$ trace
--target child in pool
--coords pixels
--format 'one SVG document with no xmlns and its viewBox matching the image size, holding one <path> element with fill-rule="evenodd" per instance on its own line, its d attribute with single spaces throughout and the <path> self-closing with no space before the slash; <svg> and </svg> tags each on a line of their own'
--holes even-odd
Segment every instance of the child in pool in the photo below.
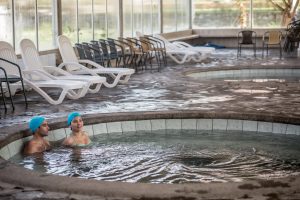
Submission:
<svg viewBox="0 0 300 200">
<path fill-rule="evenodd" d="M 73 112 L 68 115 L 68 126 L 70 126 L 72 132 L 69 137 L 68 137 L 63 141 L 63 145 L 66 146 L 72 147 L 85 146 L 87 145 L 91 142 L 89 137 L 87 133 L 83 130 L 83 121 L 80 114 L 77 112 Z"/>
</svg>

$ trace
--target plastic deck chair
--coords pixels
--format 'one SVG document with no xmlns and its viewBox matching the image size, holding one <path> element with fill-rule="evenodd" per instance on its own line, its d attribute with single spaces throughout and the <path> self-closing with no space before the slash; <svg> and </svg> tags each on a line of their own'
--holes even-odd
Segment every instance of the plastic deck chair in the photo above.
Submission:
<svg viewBox="0 0 300 200">
<path fill-rule="evenodd" d="M 178 44 L 172 43 L 167 40 L 163 37 L 159 35 L 155 35 L 155 39 L 156 38 L 164 42 L 165 43 L 166 53 L 172 60 L 179 64 L 183 64 L 183 63 L 192 61 L 196 62 L 200 62 L 206 58 L 207 57 L 203 57 L 202 53 L 197 51 L 192 48 L 183 47 L 183 46 Z"/>
<path fill-rule="evenodd" d="M 262 41 L 263 48 L 262 49 L 262 58 L 264 55 L 264 50 L 266 47 L 267 55 L 268 56 L 269 45 L 270 46 L 274 46 L 274 45 L 279 47 L 280 55 L 280 59 L 282 56 L 282 49 L 281 45 L 282 37 L 282 32 L 280 31 L 268 31 L 264 33 Z"/>
<path fill-rule="evenodd" d="M 24 64 L 28 71 L 29 70 L 40 70 L 42 74 L 46 73 L 46 76 L 48 76 L 53 79 L 64 80 L 73 80 L 87 82 L 89 88 L 88 92 L 91 93 L 97 93 L 100 89 L 103 83 L 107 81 L 105 77 L 86 75 L 74 75 L 66 71 L 54 66 L 47 66 L 43 65 L 40 59 L 39 54 L 34 43 L 31 40 L 27 39 L 23 39 L 20 43 L 20 45 L 21 53 Z"/>
<path fill-rule="evenodd" d="M 66 96 L 71 99 L 77 99 L 85 95 L 88 90 L 88 86 L 86 82 L 79 81 L 63 80 L 54 80 L 37 70 L 31 71 L 33 70 L 28 70 L 19 67 L 17 63 L 17 57 L 12 46 L 8 43 L 0 40 L 0 51 L 1 65 L 6 71 L 10 75 L 20 77 L 22 76 L 25 84 L 37 92 L 43 97 L 51 104 L 56 105 L 62 103 L 62 102 Z M 50 96 L 47 92 L 48 91 L 41 88 L 49 88 L 60 89 L 59 97 L 56 100 Z M 15 66 L 18 66 L 18 67 L 22 73 L 16 70 L 13 72 L 12 68 Z"/>
<path fill-rule="evenodd" d="M 256 33 L 255 31 L 247 30 L 243 30 L 238 33 L 238 46 L 237 57 L 241 56 L 242 46 L 249 45 L 251 45 L 253 48 L 255 58 L 256 56 Z"/>
<path fill-rule="evenodd" d="M 130 78 L 131 75 L 135 72 L 133 69 L 123 68 L 106 68 L 92 61 L 88 60 L 78 60 L 75 53 L 70 41 L 66 36 L 62 35 L 57 37 L 58 41 L 59 50 L 63 60 L 63 63 L 58 66 L 60 68 L 66 67 L 64 68 L 69 72 L 73 74 L 79 74 L 102 75 L 106 74 L 112 77 L 115 80 L 111 83 L 104 82 L 106 83 L 103 84 L 107 87 L 111 88 L 116 86 L 119 82 L 122 83 L 127 83 Z M 87 64 L 91 66 L 93 68 L 88 68 L 81 64 Z"/>
<path fill-rule="evenodd" d="M 5 92 L 7 92 L 9 95 L 10 100 L 13 110 L 15 109 L 11 93 L 9 84 L 9 80 L 6 72 L 4 68 L 0 67 L 0 91 L 2 96 L 2 100 L 5 111 L 6 113 L 7 111 L 5 96 Z M 5 83 L 7 86 L 7 90 L 5 91 L 2 85 L 2 83 Z"/>
</svg>

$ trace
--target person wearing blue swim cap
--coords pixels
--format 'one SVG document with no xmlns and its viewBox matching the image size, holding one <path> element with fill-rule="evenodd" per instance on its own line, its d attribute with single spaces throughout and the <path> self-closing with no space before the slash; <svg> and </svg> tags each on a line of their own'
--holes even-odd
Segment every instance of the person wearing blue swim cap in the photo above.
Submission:
<svg viewBox="0 0 300 200">
<path fill-rule="evenodd" d="M 34 116 L 29 122 L 29 128 L 33 134 L 33 138 L 28 142 L 24 149 L 24 154 L 29 154 L 40 153 L 50 149 L 51 147 L 50 143 L 46 140 L 43 138 L 46 136 L 48 136 L 49 129 L 48 123 L 43 116 Z"/>
<path fill-rule="evenodd" d="M 71 147 L 75 147 L 88 145 L 91 142 L 89 137 L 87 133 L 83 130 L 83 126 L 84 124 L 82 119 L 80 113 L 76 112 L 73 112 L 69 114 L 67 120 L 67 124 L 70 128 L 72 132 L 71 132 L 70 136 L 69 136 L 63 141 L 63 145 Z"/>
</svg>

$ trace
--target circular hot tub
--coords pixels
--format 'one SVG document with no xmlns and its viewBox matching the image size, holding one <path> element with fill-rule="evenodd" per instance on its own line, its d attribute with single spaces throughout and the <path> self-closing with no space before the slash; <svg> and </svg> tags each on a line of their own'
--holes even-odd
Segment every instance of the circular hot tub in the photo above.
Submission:
<svg viewBox="0 0 300 200">
<path fill-rule="evenodd" d="M 200 198 L 225 198 L 247 197 L 258 198 L 275 191 L 279 194 L 296 194 L 292 192 L 299 191 L 299 145 L 300 126 L 283 120 L 267 122 L 262 116 L 251 116 L 245 117 L 221 114 L 216 115 L 187 111 L 183 112 L 136 113 L 113 115 L 99 115 L 83 116 L 85 123 L 85 129 L 94 141 L 98 140 L 98 143 L 86 148 L 72 150 L 63 148 L 58 145 L 53 151 L 44 153 L 42 158 L 25 158 L 23 164 L 24 168 L 12 162 L 23 147 L 23 143 L 29 139 L 27 129 L 11 135 L 8 144 L 1 146 L 0 155 L 7 160 L 1 160 L 1 168 L 0 175 L 1 181 L 36 188 L 47 191 L 63 192 L 97 196 L 139 199 L 164 198 L 168 199 L 181 198 L 195 199 Z M 69 130 L 64 128 L 65 120 L 53 123 L 50 121 L 51 131 L 47 139 L 58 143 L 69 134 Z M 70 170 L 65 170 L 67 165 Z M 36 171 L 32 169 L 40 168 Z"/>
</svg>

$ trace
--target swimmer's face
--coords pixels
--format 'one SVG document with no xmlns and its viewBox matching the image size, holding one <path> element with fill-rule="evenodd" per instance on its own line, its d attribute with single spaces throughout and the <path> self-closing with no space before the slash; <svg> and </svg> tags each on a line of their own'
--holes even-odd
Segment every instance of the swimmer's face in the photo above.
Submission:
<svg viewBox="0 0 300 200">
<path fill-rule="evenodd" d="M 83 127 L 83 121 L 81 117 L 79 116 L 78 116 L 74 118 L 71 123 L 71 127 L 72 131 L 77 132 L 81 131 Z"/>
<path fill-rule="evenodd" d="M 37 130 L 38 134 L 42 136 L 43 137 L 48 136 L 49 129 L 50 129 L 48 125 L 48 122 L 45 120 L 40 126 Z"/>
</svg>

